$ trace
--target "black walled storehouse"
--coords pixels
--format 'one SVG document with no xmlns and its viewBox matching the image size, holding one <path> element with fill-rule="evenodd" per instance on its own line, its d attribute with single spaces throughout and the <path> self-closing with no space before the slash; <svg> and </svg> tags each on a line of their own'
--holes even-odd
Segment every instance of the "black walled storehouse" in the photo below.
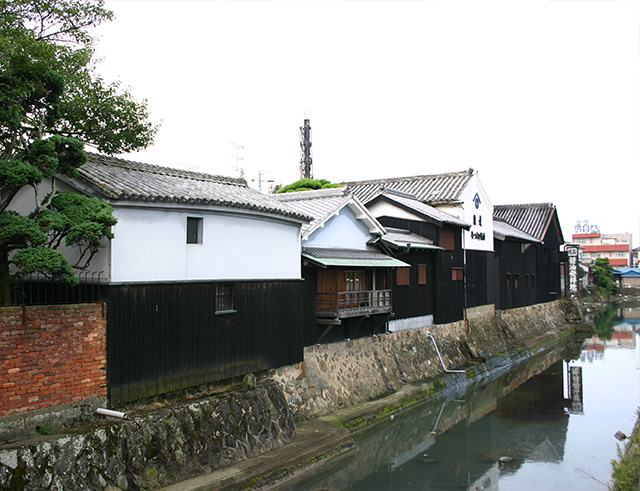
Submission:
<svg viewBox="0 0 640 491">
<path fill-rule="evenodd" d="M 419 201 L 412 196 L 395 190 L 381 189 L 378 195 L 371 198 L 366 205 L 371 212 L 386 228 L 387 234 L 380 238 L 379 243 L 384 250 L 410 265 L 405 268 L 396 268 L 391 286 L 394 300 L 393 318 L 390 322 L 390 331 L 421 327 L 435 323 L 441 324 L 462 320 L 464 313 L 464 260 L 462 246 L 462 232 L 470 226 L 456 217 Z"/>
<path fill-rule="evenodd" d="M 493 259 L 493 207 L 475 169 L 469 169 L 464 171 L 439 174 L 398 177 L 384 179 L 350 182 L 344 184 L 359 198 L 366 204 L 379 195 L 381 189 L 391 190 L 409 195 L 416 201 L 457 218 L 467 225 L 462 232 L 460 250 L 465 250 L 462 254 L 462 265 L 466 279 L 463 304 L 468 308 L 482 306 L 495 303 L 496 292 L 493 286 L 491 263 Z M 449 264 L 459 267 L 460 261 L 455 253 L 439 256 L 442 270 Z M 443 318 L 457 320 L 457 307 L 447 304 L 443 300 L 440 304 L 440 312 L 449 311 Z M 459 290 L 458 286 L 452 289 L 442 277 L 441 294 L 446 298 L 452 294 L 456 306 L 458 301 L 455 292 Z M 385 216 L 384 210 L 376 210 L 375 216 Z"/>
<path fill-rule="evenodd" d="M 561 268 L 562 258 L 559 247 L 564 244 L 564 240 L 556 208 L 552 203 L 497 205 L 494 209 L 494 218 L 501 221 L 530 236 L 540 242 L 535 247 L 535 298 L 528 299 L 534 303 L 540 303 L 559 299 L 561 295 Z M 501 289 L 501 297 L 506 294 L 506 290 Z M 527 268 L 532 268 L 529 264 Z"/>
</svg>

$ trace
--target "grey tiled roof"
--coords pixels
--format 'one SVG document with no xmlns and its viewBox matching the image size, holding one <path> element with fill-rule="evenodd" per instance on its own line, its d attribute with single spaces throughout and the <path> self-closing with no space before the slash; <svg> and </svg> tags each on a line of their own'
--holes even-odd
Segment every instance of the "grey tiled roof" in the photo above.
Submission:
<svg viewBox="0 0 640 491">
<path fill-rule="evenodd" d="M 350 201 L 351 197 L 345 188 L 333 188 L 328 189 L 277 194 L 273 197 L 289 206 L 288 207 L 312 218 L 311 223 L 303 224 L 302 229 L 303 234 L 314 227 L 325 219 L 328 215 L 332 214 L 346 203 Z"/>
<path fill-rule="evenodd" d="M 302 253 L 316 258 L 347 259 L 379 260 L 388 260 L 390 257 L 373 248 L 365 250 L 350 249 L 328 248 L 306 247 L 302 249 Z"/>
<path fill-rule="evenodd" d="M 343 183 L 352 192 L 365 204 L 380 193 L 381 188 L 392 189 L 410 194 L 420 201 L 427 203 L 449 203 L 459 201 L 461 193 L 473 175 L 473 168 L 465 171 L 431 175 L 422 175 L 362 181 L 347 182 Z"/>
<path fill-rule="evenodd" d="M 245 209 L 291 217 L 303 220 L 310 219 L 304 214 L 292 209 L 269 195 L 264 195 L 248 187 L 244 179 L 221 176 L 136 162 L 123 159 L 90 153 L 87 161 L 79 170 L 78 180 L 84 183 L 106 198 L 115 201 L 121 200 L 218 206 Z"/>
<path fill-rule="evenodd" d="M 465 221 L 422 202 L 408 195 L 402 195 L 393 190 L 381 190 L 380 195 L 393 202 L 440 222 L 467 228 L 471 227 Z"/>
<path fill-rule="evenodd" d="M 494 228 L 494 236 L 499 237 L 509 237 L 531 242 L 539 242 L 541 241 L 532 236 L 518 229 L 499 219 L 494 218 L 493 224 Z"/>
<path fill-rule="evenodd" d="M 556 209 L 552 203 L 533 203 L 529 204 L 498 205 L 494 206 L 494 217 L 505 222 L 513 227 L 522 231 L 540 241 L 543 241 L 547 231 L 553 220 Z"/>
</svg>

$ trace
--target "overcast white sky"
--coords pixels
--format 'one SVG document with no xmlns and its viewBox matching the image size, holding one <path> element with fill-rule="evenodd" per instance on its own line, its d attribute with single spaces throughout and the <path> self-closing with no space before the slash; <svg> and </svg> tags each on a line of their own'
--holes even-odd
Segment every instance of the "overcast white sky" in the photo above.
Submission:
<svg viewBox="0 0 640 491">
<path fill-rule="evenodd" d="M 477 169 L 493 204 L 550 201 L 556 203 L 567 239 L 577 219 L 598 223 L 603 232 L 631 231 L 637 246 L 640 223 L 640 2 L 631 0 L 475 0 L 274 2 L 184 1 L 127 1 L 107 1 L 117 19 L 99 29 L 100 72 L 109 80 L 120 79 L 139 98 L 147 98 L 153 118 L 162 124 L 153 147 L 127 157 L 151 163 L 191 168 L 234 176 L 231 141 L 242 145 L 247 178 L 251 180 L 259 169 L 276 182 L 288 183 L 298 178 L 299 149 L 298 128 L 306 116 L 312 121 L 314 177 L 340 181 Z"/>
</svg>

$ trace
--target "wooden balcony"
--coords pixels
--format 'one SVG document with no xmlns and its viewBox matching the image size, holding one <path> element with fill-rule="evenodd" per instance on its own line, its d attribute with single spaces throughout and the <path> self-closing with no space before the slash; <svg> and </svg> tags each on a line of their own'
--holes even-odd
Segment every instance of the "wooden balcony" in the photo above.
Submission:
<svg viewBox="0 0 640 491">
<path fill-rule="evenodd" d="M 387 289 L 383 290 L 352 291 L 332 292 L 318 292 L 316 295 L 316 305 L 315 312 L 318 317 L 323 318 L 345 318 L 377 314 L 389 313 L 392 311 L 391 290 Z"/>
</svg>

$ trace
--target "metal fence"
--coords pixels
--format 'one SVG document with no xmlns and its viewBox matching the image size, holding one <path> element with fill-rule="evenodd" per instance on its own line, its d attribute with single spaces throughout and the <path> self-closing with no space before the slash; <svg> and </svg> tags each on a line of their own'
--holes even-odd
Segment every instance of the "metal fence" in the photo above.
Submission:
<svg viewBox="0 0 640 491">
<path fill-rule="evenodd" d="M 82 272 L 79 276 L 79 283 L 74 285 L 64 281 L 52 280 L 40 274 L 18 279 L 11 279 L 9 283 L 0 282 L 0 291 L 5 292 L 2 296 L 2 304 L 15 306 L 32 305 L 44 305 L 86 303 L 104 300 L 108 292 L 108 283 L 104 272 Z"/>
</svg>

